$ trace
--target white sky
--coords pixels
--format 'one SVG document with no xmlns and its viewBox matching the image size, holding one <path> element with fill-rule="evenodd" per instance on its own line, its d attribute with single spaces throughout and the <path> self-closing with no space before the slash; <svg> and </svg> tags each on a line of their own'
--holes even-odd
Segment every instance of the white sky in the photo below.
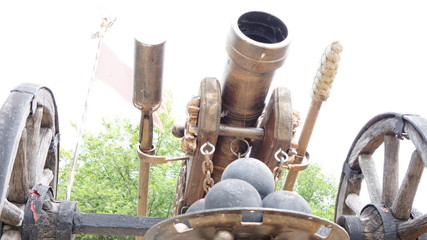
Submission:
<svg viewBox="0 0 427 240">
<path fill-rule="evenodd" d="M 329 99 L 324 104 L 308 149 L 313 161 L 318 161 L 337 178 L 341 172 L 341 168 L 353 139 L 364 124 L 376 114 L 389 111 L 416 113 L 427 118 L 425 95 L 427 57 L 427 15 L 424 1 L 332 1 L 284 1 L 265 0 L 261 1 L 110 1 L 1 1 L 0 6 L 0 103 L 4 102 L 10 90 L 22 82 L 34 82 L 44 84 L 53 90 L 58 104 L 62 146 L 72 149 L 75 143 L 75 132 L 70 126 L 70 121 L 79 122 L 82 112 L 96 50 L 97 41 L 90 39 L 90 35 L 98 30 L 101 16 L 114 16 L 118 19 L 105 38 L 105 43 L 132 67 L 133 57 L 133 40 L 135 32 L 146 38 L 161 37 L 167 40 L 165 56 L 164 87 L 173 89 L 175 101 L 175 112 L 183 115 L 186 101 L 198 92 L 199 81 L 208 75 L 221 79 L 227 56 L 225 50 L 225 39 L 232 19 L 249 10 L 260 10 L 270 12 L 283 20 L 287 25 L 292 38 L 291 51 L 285 65 L 277 71 L 273 86 L 287 86 L 291 91 L 294 106 L 304 117 L 309 105 L 311 85 L 325 47 L 335 40 L 339 40 L 344 47 L 341 64 Z M 106 85 L 96 81 L 89 105 L 89 128 L 95 128 L 102 116 L 120 115 L 138 119 L 138 111 Z"/>
</svg>

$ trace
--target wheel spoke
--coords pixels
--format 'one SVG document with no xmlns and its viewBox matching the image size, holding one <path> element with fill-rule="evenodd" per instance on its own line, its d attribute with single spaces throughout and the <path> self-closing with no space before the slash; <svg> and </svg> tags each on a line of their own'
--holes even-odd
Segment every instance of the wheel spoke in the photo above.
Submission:
<svg viewBox="0 0 427 240">
<path fill-rule="evenodd" d="M 18 226 L 22 225 L 22 223 L 24 216 L 24 211 L 15 205 L 6 200 L 5 200 L 3 209 L 2 209 L 0 217 L 0 221 L 1 221 L 12 226 Z"/>
<path fill-rule="evenodd" d="M 345 201 L 346 205 L 358 216 L 360 216 L 360 213 L 364 206 L 360 198 L 357 194 L 356 194 L 353 193 L 348 195 Z"/>
<path fill-rule="evenodd" d="M 49 186 L 49 185 L 54 178 L 54 174 L 52 170 L 48 169 L 44 169 L 43 173 L 40 179 L 40 181 L 36 182 L 41 184 L 43 185 L 48 186 Z"/>
<path fill-rule="evenodd" d="M 384 157 L 383 180 L 383 201 L 387 206 L 391 206 L 391 205 L 397 194 L 399 186 L 398 177 L 399 164 L 398 153 L 399 155 L 400 140 L 393 135 L 384 135 Z"/>
<path fill-rule="evenodd" d="M 27 124 L 28 138 L 27 155 L 30 160 L 28 167 L 29 179 L 30 187 L 37 183 L 41 181 L 40 177 L 43 175 L 44 168 L 49 148 L 53 135 L 53 131 L 51 128 L 47 128 L 41 127 L 42 123 L 43 113 L 43 107 L 38 107 L 36 112 L 33 116 L 33 118 L 28 120 Z"/>
<path fill-rule="evenodd" d="M 381 197 L 381 188 L 379 178 L 376 170 L 374 161 L 371 155 L 365 154 L 361 154 L 359 157 L 359 162 L 362 172 L 364 176 L 371 202 L 375 204 L 377 204 L 381 203 L 382 198 Z"/>
<path fill-rule="evenodd" d="M 424 168 L 424 164 L 417 150 L 415 150 L 412 154 L 408 169 L 400 187 L 396 197 L 392 205 L 392 210 L 393 214 L 396 219 L 405 220 L 409 219 L 412 206 L 415 196 Z"/>
<path fill-rule="evenodd" d="M 22 240 L 20 231 L 14 230 L 8 230 L 4 232 L 3 233 L 1 236 L 0 240 Z"/>
<path fill-rule="evenodd" d="M 28 159 L 26 154 L 27 142 L 27 133 L 24 127 L 21 137 L 18 149 L 13 168 L 16 171 L 12 171 L 11 178 L 9 186 L 9 193 L 8 197 L 9 201 L 16 203 L 25 204 L 27 200 L 29 186 L 28 175 L 27 171 L 26 171 L 28 163 Z"/>
<path fill-rule="evenodd" d="M 35 160 L 39 159 L 38 158 L 38 152 L 40 144 L 40 128 L 43 115 L 43 107 L 38 107 L 32 117 L 27 120 L 26 128 L 28 135 L 27 152 L 27 156 L 29 160 L 28 168 L 30 188 L 36 183 L 36 177 L 43 172 L 38 169 L 39 162 Z"/>
<path fill-rule="evenodd" d="M 397 228 L 398 236 L 402 239 L 415 239 L 422 235 L 423 234 L 427 233 L 427 214 L 425 214 L 417 218 L 409 220 L 405 222 L 398 224 Z"/>
</svg>

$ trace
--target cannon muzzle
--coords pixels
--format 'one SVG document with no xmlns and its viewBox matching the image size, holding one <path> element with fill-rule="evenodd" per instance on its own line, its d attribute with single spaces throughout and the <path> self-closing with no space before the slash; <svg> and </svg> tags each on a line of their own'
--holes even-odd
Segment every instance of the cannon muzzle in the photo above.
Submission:
<svg viewBox="0 0 427 240">
<path fill-rule="evenodd" d="M 276 69 L 282 66 L 287 55 L 290 41 L 288 29 L 286 25 L 278 18 L 268 13 L 255 11 L 253 12 L 248 12 L 240 16 L 233 24 L 227 39 L 226 47 L 229 57 L 226 65 L 225 72 L 222 84 L 222 112 L 224 115 L 221 120 L 221 124 L 238 127 L 254 127 L 264 108 L 266 97 L 269 91 L 272 79 Z M 216 149 L 222 149 L 216 152 L 213 158 L 215 169 L 213 176 L 215 182 L 219 181 L 222 174 L 222 170 L 232 161 L 236 158 L 230 147 L 235 137 L 219 136 Z"/>
<path fill-rule="evenodd" d="M 287 27 L 281 20 L 274 16 L 264 12 L 249 12 L 240 16 L 233 24 L 227 39 L 226 48 L 230 59 L 227 63 L 223 82 L 222 97 L 223 109 L 227 114 L 224 120 L 226 123 L 248 127 L 253 126 L 263 110 L 265 101 L 275 70 L 281 67 L 287 55 L 290 40 Z"/>
</svg>

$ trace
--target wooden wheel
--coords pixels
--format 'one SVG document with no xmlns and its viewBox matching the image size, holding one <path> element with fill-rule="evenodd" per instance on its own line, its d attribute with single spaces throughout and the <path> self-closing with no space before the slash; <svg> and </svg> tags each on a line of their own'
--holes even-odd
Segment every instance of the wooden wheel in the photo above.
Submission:
<svg viewBox="0 0 427 240">
<path fill-rule="evenodd" d="M 351 239 L 425 239 L 421 235 L 427 232 L 427 215 L 415 214 L 413 203 L 421 178 L 422 173 L 427 163 L 427 120 L 415 115 L 391 113 L 385 113 L 375 117 L 362 128 L 352 145 L 343 167 L 336 204 L 335 220 L 348 231 Z M 409 139 L 415 148 L 409 161 L 406 173 L 399 185 L 399 161 L 399 147 L 402 139 Z M 378 160 L 374 159 L 373 154 L 380 146 L 384 146 L 383 168 L 382 175 L 377 170 L 375 164 Z M 366 206 L 360 196 L 362 183 L 366 185 L 370 203 Z"/>
<path fill-rule="evenodd" d="M 59 147 L 58 143 L 59 137 L 58 119 L 55 101 L 51 91 L 44 87 L 33 84 L 23 84 L 13 90 L 0 110 L 0 232 L 1 240 L 6 239 L 21 239 L 19 231 L 23 220 L 23 209 L 30 194 L 30 190 L 37 184 L 50 185 L 55 193 L 56 191 L 58 162 L 59 158 Z"/>
</svg>

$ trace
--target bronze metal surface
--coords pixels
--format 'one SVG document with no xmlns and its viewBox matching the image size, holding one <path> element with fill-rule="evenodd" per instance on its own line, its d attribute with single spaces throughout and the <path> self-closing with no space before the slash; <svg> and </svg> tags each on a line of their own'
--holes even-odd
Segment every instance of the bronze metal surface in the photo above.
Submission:
<svg viewBox="0 0 427 240">
<path fill-rule="evenodd" d="M 222 85 L 222 116 L 221 123 L 226 124 L 232 127 L 255 127 L 256 123 L 264 108 L 266 97 L 268 93 L 275 70 L 282 65 L 287 55 L 287 52 L 290 41 L 288 30 L 286 26 L 280 19 L 267 13 L 261 12 L 248 12 L 239 17 L 233 24 L 227 39 L 226 48 L 229 58 L 226 65 L 224 77 Z M 218 137 L 217 150 L 213 159 L 214 164 L 216 168 L 213 174 L 214 181 L 219 181 L 222 174 L 222 170 L 232 161 L 237 158 L 230 150 L 230 145 L 235 137 Z"/>
<path fill-rule="evenodd" d="M 172 239 L 176 240 L 183 239 L 212 239 L 218 231 L 227 231 L 237 239 L 296 239 L 300 240 L 311 239 L 344 240 L 349 239 L 346 231 L 336 224 L 327 220 L 312 215 L 291 211 L 267 208 L 230 208 L 228 209 L 214 209 L 186 214 L 165 220 L 155 225 L 148 230 L 145 236 L 145 240 L 160 239 Z M 262 213 L 263 217 L 262 222 L 242 222 L 242 213 L 248 214 L 255 213 Z"/>
</svg>

